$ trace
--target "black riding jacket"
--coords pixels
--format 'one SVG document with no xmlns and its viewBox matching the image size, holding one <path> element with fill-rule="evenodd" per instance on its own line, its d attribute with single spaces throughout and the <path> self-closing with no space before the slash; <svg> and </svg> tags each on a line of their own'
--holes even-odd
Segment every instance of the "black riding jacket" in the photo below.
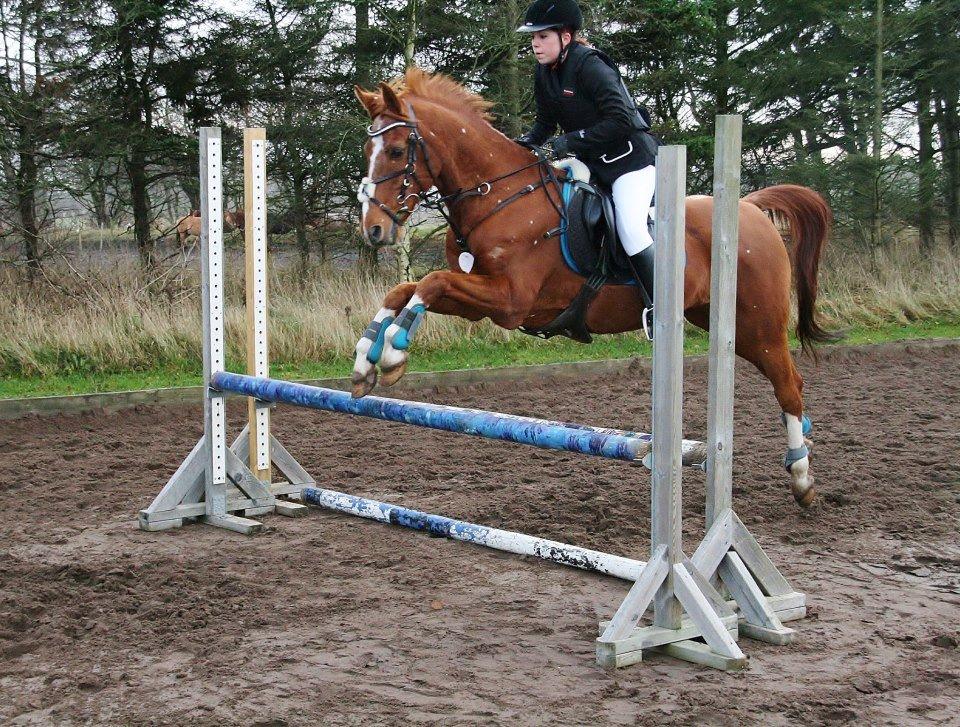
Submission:
<svg viewBox="0 0 960 727">
<path fill-rule="evenodd" d="M 656 143 L 623 84 L 617 71 L 609 65 L 599 51 L 573 42 L 558 69 L 538 64 L 535 79 L 536 121 L 526 137 L 535 144 L 541 144 L 554 133 L 558 124 L 565 133 L 570 150 L 585 162 L 599 181 L 609 186 L 618 177 L 628 172 L 638 170 L 655 163 Z"/>
</svg>

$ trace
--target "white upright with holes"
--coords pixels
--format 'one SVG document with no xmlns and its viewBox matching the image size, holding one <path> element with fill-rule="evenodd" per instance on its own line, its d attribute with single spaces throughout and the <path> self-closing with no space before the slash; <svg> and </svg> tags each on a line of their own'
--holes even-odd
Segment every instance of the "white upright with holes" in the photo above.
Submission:
<svg viewBox="0 0 960 727">
<path fill-rule="evenodd" d="M 200 139 L 200 178 L 201 252 L 203 324 L 203 384 L 208 393 L 204 400 L 204 428 L 207 475 L 205 489 L 206 516 L 217 517 L 226 514 L 226 396 L 209 390 L 212 373 L 225 370 L 225 333 L 224 328 L 225 306 L 223 297 L 222 160 L 220 129 L 202 129 Z"/>
<path fill-rule="evenodd" d="M 139 512 L 139 526 L 146 530 L 161 530 L 176 527 L 191 519 L 248 534 L 261 529 L 261 523 L 246 516 L 275 512 L 294 516 L 306 513 L 305 506 L 278 499 L 280 495 L 296 497 L 303 486 L 315 484 L 284 448 L 272 439 L 269 432 L 269 407 L 261 402 L 251 402 L 251 427 L 245 429 L 230 448 L 227 443 L 225 395 L 210 388 L 212 373 L 225 370 L 225 327 L 223 228 L 223 178 L 221 132 L 219 128 L 202 128 L 199 137 L 201 220 L 201 257 L 203 329 L 204 433 L 197 445 L 149 506 Z M 248 246 L 248 310 L 252 311 L 248 332 L 251 367 L 268 374 L 266 276 L 266 140 L 262 128 L 245 138 L 245 202 L 248 234 L 252 233 L 252 244 Z M 289 481 L 275 484 L 270 483 L 271 452 L 275 450 L 272 458 Z M 244 463 L 249 455 L 253 468 Z"/>
<path fill-rule="evenodd" d="M 267 239 L 266 216 L 266 146 L 265 129 L 244 129 L 245 244 L 246 258 L 246 274 L 253 284 L 246 286 L 247 295 L 246 308 L 248 327 L 248 374 L 265 377 L 269 374 L 267 320 Z M 250 399 L 251 470 L 262 480 L 270 481 L 269 423 L 270 404 Z"/>
<path fill-rule="evenodd" d="M 266 189 L 266 159 L 267 149 L 265 128 L 246 128 L 244 132 L 245 243 L 246 269 L 247 374 L 269 378 L 268 297 L 268 253 Z M 272 488 L 275 495 L 297 496 L 301 487 L 315 485 L 314 481 L 270 433 L 270 404 L 250 397 L 248 407 L 247 444 L 250 470 L 263 482 Z M 299 516 L 307 513 L 308 508 L 301 504 L 278 499 L 275 511 L 286 516 Z M 287 478 L 284 483 L 272 484 L 272 464 Z M 240 456 L 240 450 L 235 446 L 234 451 Z"/>
</svg>

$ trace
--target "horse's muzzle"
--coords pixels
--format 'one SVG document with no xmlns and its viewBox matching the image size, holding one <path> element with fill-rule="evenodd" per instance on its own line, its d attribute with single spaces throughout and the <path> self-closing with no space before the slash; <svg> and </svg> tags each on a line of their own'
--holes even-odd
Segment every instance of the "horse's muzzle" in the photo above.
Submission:
<svg viewBox="0 0 960 727">
<path fill-rule="evenodd" d="M 391 225 L 388 233 L 383 225 L 375 224 L 364 229 L 364 236 L 368 244 L 375 248 L 380 248 L 394 244 L 396 236 L 396 226 Z"/>
</svg>

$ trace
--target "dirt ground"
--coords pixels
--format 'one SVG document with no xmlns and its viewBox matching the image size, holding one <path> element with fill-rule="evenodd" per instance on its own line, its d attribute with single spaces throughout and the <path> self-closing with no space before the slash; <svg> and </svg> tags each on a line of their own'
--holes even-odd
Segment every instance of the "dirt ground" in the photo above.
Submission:
<svg viewBox="0 0 960 727">
<path fill-rule="evenodd" d="M 732 675 L 658 656 L 612 674 L 594 665 L 597 620 L 609 617 L 628 589 L 624 582 L 319 510 L 302 519 L 266 516 L 264 532 L 250 538 L 199 524 L 159 533 L 141 532 L 134 522 L 201 433 L 200 407 L 156 407 L 121 413 L 24 419 L 0 424 L 0 722 L 7 724 L 333 724 L 915 724 L 960 722 L 960 435 L 960 344 L 831 349 L 819 368 L 805 359 L 807 409 L 814 422 L 818 504 L 803 512 L 792 501 L 780 462 L 786 444 L 771 388 L 754 370 L 738 365 L 734 507 L 796 589 L 808 593 L 810 617 L 794 623 L 800 638 L 785 648 L 744 640 L 750 669 Z M 648 552 L 649 479 L 642 467 L 319 412 L 281 408 L 274 417 L 276 434 L 324 486 L 478 522 L 641 558 Z M 638 365 L 632 376 L 610 381 L 497 383 L 417 392 L 412 398 L 626 428 L 649 426 L 648 374 Z M 706 365 L 687 364 L 685 430 L 688 437 L 703 436 L 706 407 Z M 684 473 L 685 548 L 692 553 L 703 532 L 703 474 Z M 231 407 L 233 426 L 239 427 L 243 405 Z"/>
</svg>

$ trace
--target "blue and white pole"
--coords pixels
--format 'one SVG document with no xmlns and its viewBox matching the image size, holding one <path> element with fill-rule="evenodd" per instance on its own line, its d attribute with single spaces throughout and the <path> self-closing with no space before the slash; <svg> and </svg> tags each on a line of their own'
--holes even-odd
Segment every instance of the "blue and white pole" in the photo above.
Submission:
<svg viewBox="0 0 960 727">
<path fill-rule="evenodd" d="M 563 565 L 597 572 L 630 581 L 637 581 L 644 566 L 644 562 L 515 532 L 483 526 L 326 489 L 307 487 L 302 490 L 301 497 L 305 503 L 351 515 L 427 532 L 431 534 L 516 554 L 532 556 Z"/>
<path fill-rule="evenodd" d="M 473 409 L 371 396 L 355 399 L 347 392 L 322 387 L 227 372 L 217 372 L 210 382 L 215 391 L 234 393 L 258 399 L 415 425 L 435 429 L 536 446 L 541 448 L 568 451 L 631 462 L 642 462 L 650 451 L 652 443 L 650 435 L 545 420 Z M 685 442 L 688 463 L 695 465 L 704 461 L 705 455 L 701 442 Z"/>
</svg>

